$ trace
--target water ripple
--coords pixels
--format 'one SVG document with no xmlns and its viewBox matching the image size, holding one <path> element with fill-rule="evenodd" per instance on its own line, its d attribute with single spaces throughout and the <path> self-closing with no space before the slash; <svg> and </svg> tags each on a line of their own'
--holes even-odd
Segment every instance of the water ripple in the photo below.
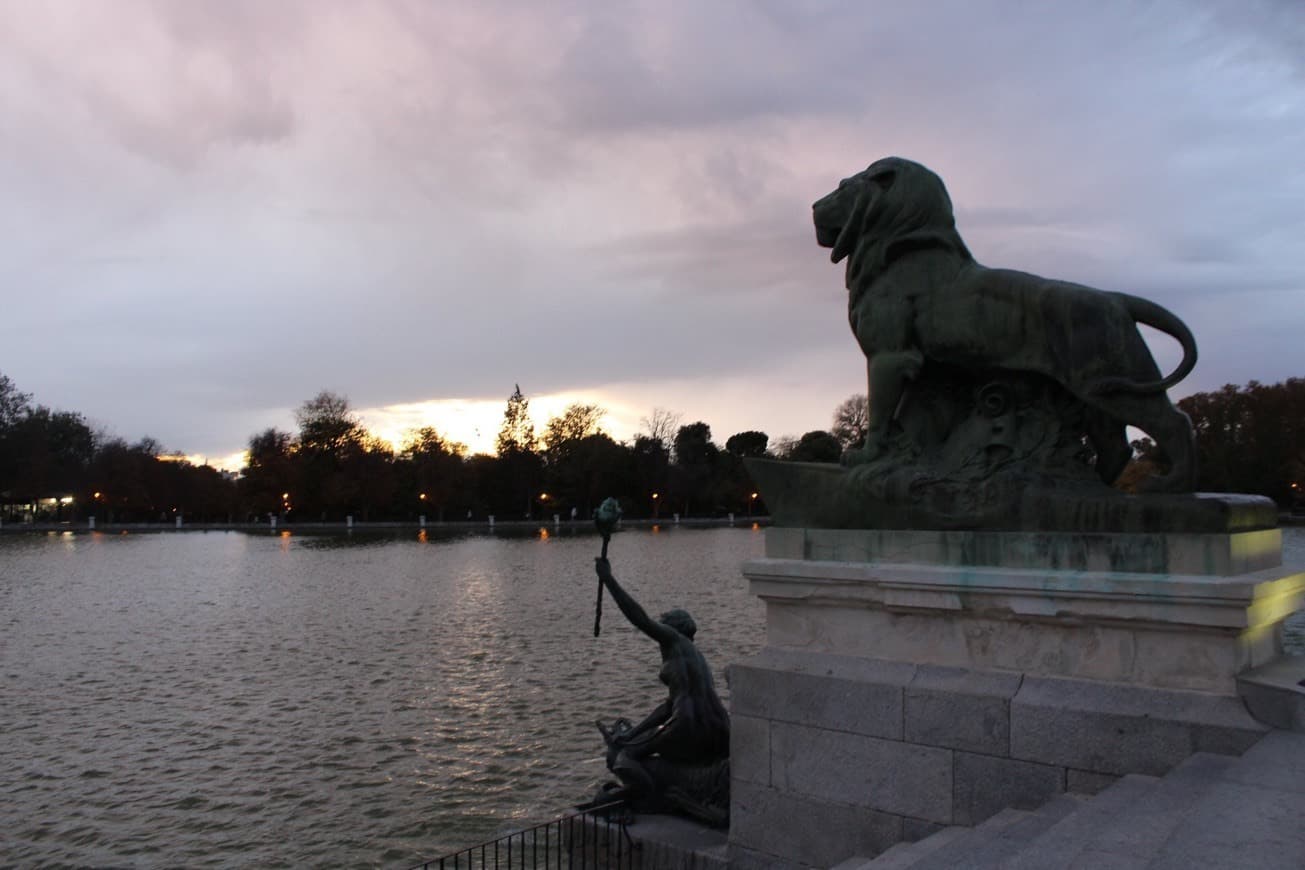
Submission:
<svg viewBox="0 0 1305 870">
<path fill-rule="evenodd" d="M 9 615 L 0 638 L 0 729 L 9 769 L 22 772 L 0 783 L 0 864 L 98 866 L 405 865 L 565 811 L 604 778 L 594 718 L 642 714 L 661 699 L 657 649 L 608 609 L 601 639 L 591 637 L 596 538 L 561 534 L 548 539 L 467 537 L 431 544 L 399 539 L 272 538 L 231 533 L 0 539 L 0 612 Z M 717 671 L 760 645 L 762 609 L 737 571 L 740 560 L 760 554 L 760 535 L 744 530 L 686 530 L 669 533 L 624 532 L 612 542 L 615 572 L 653 610 L 686 604 L 702 626 L 699 641 Z"/>
</svg>

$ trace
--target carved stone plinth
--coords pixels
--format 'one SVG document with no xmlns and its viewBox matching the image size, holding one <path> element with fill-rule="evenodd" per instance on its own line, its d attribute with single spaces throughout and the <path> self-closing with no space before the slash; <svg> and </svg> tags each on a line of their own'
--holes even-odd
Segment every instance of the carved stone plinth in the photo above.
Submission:
<svg viewBox="0 0 1305 870">
<path fill-rule="evenodd" d="M 1269 527 L 1207 533 L 1152 531 L 1132 534 L 772 528 L 767 531 L 766 557 L 745 563 L 744 572 L 767 608 L 767 648 L 732 669 L 732 867 L 830 865 L 854 854 L 868 855 L 950 824 L 973 825 L 1006 807 L 1035 808 L 1058 791 L 1096 791 L 1123 773 L 1162 774 L 1195 751 L 1240 754 L 1267 731 L 1238 697 L 1237 676 L 1276 660 L 1282 620 L 1305 600 L 1305 566 L 1282 566 L 1280 531 Z M 817 843 L 803 832 L 820 830 Z"/>
</svg>

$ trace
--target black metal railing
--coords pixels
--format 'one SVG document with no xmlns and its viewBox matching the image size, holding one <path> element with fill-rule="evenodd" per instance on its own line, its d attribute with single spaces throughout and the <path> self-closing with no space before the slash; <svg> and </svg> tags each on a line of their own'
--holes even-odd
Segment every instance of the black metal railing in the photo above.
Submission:
<svg viewBox="0 0 1305 870">
<path fill-rule="evenodd" d="M 641 866 L 638 860 L 639 845 L 632 840 L 627 829 L 629 814 L 625 804 L 616 802 L 563 816 L 417 865 L 414 870 L 510 870 L 517 868 L 542 868 L 546 870 L 636 870 Z"/>
</svg>

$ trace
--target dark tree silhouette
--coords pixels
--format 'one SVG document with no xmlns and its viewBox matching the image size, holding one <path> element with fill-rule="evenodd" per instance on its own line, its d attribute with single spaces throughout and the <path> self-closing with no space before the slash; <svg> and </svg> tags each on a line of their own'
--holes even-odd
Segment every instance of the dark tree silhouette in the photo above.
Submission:
<svg viewBox="0 0 1305 870">
<path fill-rule="evenodd" d="M 843 450 L 857 449 L 864 446 L 869 424 L 867 395 L 863 394 L 854 394 L 842 402 L 834 411 L 831 433 L 837 440 Z"/>
<path fill-rule="evenodd" d="M 813 430 L 802 435 L 787 458 L 793 461 L 818 462 L 838 462 L 843 449 L 836 437 L 825 430 Z"/>
<path fill-rule="evenodd" d="M 725 448 L 732 455 L 738 457 L 760 457 L 765 455 L 769 439 L 765 432 L 750 430 L 731 435 L 726 441 Z"/>
</svg>

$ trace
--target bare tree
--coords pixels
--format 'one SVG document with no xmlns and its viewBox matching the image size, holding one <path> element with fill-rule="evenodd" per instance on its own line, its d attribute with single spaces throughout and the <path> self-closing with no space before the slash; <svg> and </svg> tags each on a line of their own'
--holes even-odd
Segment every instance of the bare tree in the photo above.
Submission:
<svg viewBox="0 0 1305 870">
<path fill-rule="evenodd" d="M 656 406 L 648 416 L 640 419 L 643 433 L 667 447 L 671 445 L 680 427 L 682 414 L 662 408 Z"/>
</svg>

